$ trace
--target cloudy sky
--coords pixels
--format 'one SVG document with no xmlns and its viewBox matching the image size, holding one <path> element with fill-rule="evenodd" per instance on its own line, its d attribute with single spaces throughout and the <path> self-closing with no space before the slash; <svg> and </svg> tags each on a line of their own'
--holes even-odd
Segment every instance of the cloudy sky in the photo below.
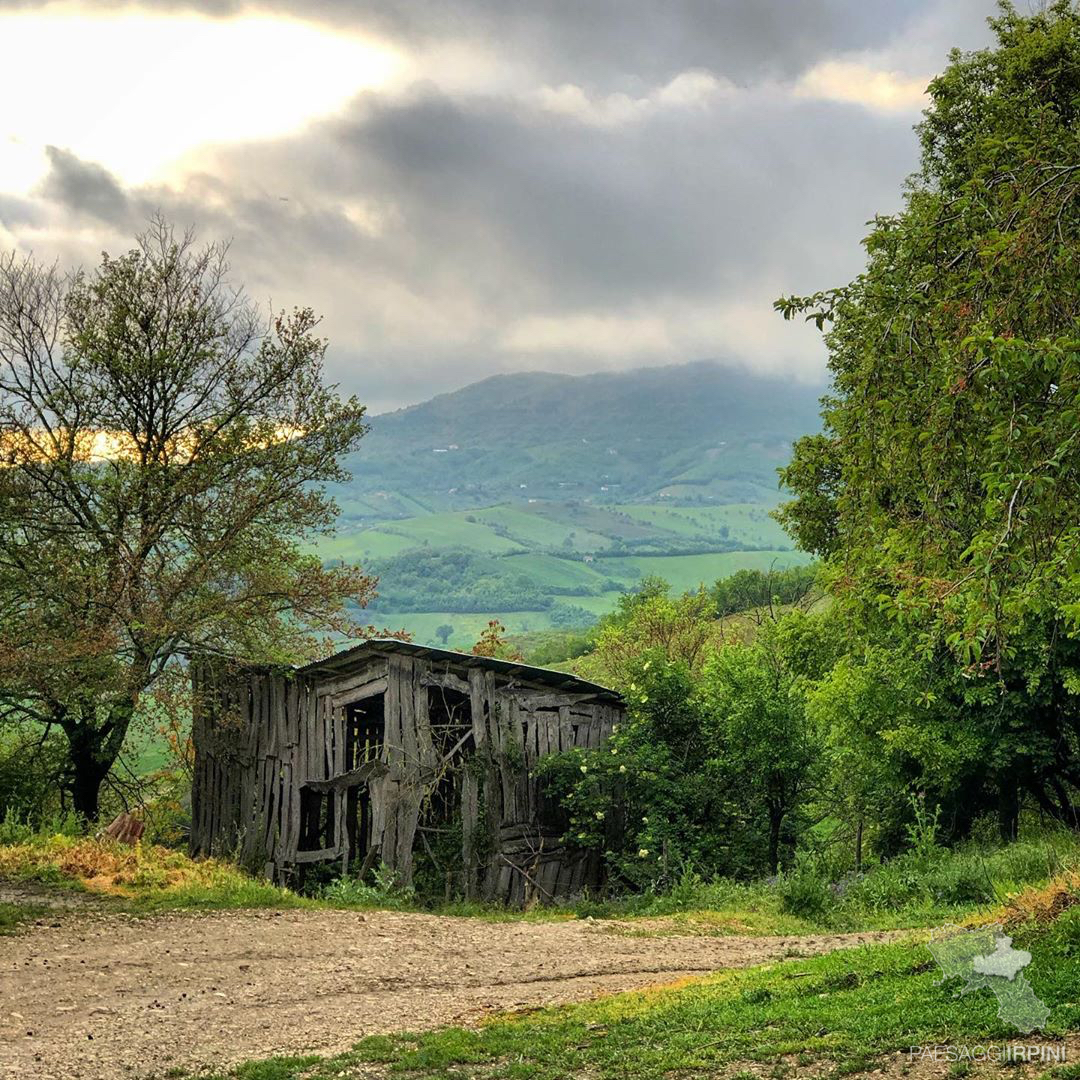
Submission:
<svg viewBox="0 0 1080 1080">
<path fill-rule="evenodd" d="M 232 267 L 255 299 L 278 307 L 309 304 L 325 315 L 331 375 L 378 411 L 422 399 L 495 372 L 534 369 L 582 372 L 710 358 L 809 380 L 821 378 L 823 355 L 815 334 L 772 313 L 776 295 L 837 285 L 858 270 L 866 220 L 897 205 L 902 180 L 917 162 L 914 135 L 926 84 L 952 48 L 982 46 L 994 0 L 295 0 L 51 4 L 0 0 L 0 245 L 74 263 L 119 250 L 156 210 L 209 238 L 232 238 Z"/>
</svg>

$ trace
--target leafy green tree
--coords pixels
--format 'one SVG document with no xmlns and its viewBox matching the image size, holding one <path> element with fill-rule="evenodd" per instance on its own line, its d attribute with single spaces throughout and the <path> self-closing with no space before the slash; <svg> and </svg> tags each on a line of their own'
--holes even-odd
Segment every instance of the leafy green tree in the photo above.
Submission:
<svg viewBox="0 0 1080 1080">
<path fill-rule="evenodd" d="M 454 632 L 453 626 L 449 624 L 442 624 L 436 628 L 435 633 L 441 644 L 445 646 Z"/>
<path fill-rule="evenodd" d="M 716 614 L 720 617 L 756 609 L 770 608 L 773 604 L 785 606 L 798 604 L 806 600 L 814 586 L 816 569 L 813 565 L 765 571 L 744 569 L 716 582 L 711 591 L 716 607 Z"/>
<path fill-rule="evenodd" d="M 912 776 L 927 781 L 929 771 L 918 769 L 919 752 L 926 749 L 934 767 L 943 765 L 948 745 L 944 740 L 931 748 L 910 743 L 912 735 L 923 741 L 933 728 L 921 712 L 931 706 L 931 699 L 912 685 L 924 674 L 915 664 L 900 662 L 900 657 L 879 646 L 869 648 L 860 656 L 850 654 L 841 658 L 807 694 L 807 714 L 821 741 L 824 771 L 819 813 L 840 822 L 839 838 L 851 843 L 851 863 L 860 871 L 868 848 L 891 854 L 907 809 L 906 786 Z M 956 767 L 949 767 L 950 778 Z"/>
<path fill-rule="evenodd" d="M 626 685 L 644 659 L 658 651 L 665 659 L 684 664 L 693 671 L 699 671 L 711 645 L 719 640 L 721 629 L 715 621 L 712 601 L 704 589 L 677 597 L 670 596 L 668 583 L 661 578 L 643 578 L 640 591 L 622 596 L 616 610 L 601 620 L 596 630 L 596 645 L 593 653 L 579 661 L 576 667 L 583 675 L 618 686 Z"/>
<path fill-rule="evenodd" d="M 604 746 L 593 750 L 573 750 L 547 756 L 536 770 L 548 797 L 566 813 L 566 842 L 602 852 L 617 882 L 640 889 L 669 887 L 689 870 L 704 875 L 752 873 L 761 869 L 759 844 L 740 826 L 739 785 L 721 771 L 714 738 L 701 709 L 696 682 L 686 663 L 671 661 L 658 649 L 640 658 L 624 688 L 628 715 Z"/>
<path fill-rule="evenodd" d="M 838 595 L 873 621 L 879 611 L 904 629 L 913 650 L 946 684 L 998 787 L 1003 823 L 1014 819 L 1019 787 L 1057 818 L 1079 825 L 1074 794 L 1080 782 L 1080 674 L 1075 636 L 1080 626 L 1080 283 L 1080 15 L 1072 2 L 1057 0 L 1036 14 L 1022 15 L 1007 4 L 993 21 L 996 47 L 952 57 L 947 70 L 930 84 L 930 106 L 918 128 L 923 157 L 898 214 L 876 218 L 866 243 L 867 269 L 845 287 L 777 303 L 787 317 L 803 314 L 826 331 L 833 390 L 824 403 L 824 433 L 800 441 L 782 478 L 797 497 L 778 516 L 802 547 L 830 559 Z"/>
<path fill-rule="evenodd" d="M 96 271 L 64 273 L 12 255 L 0 260 L 0 709 L 5 720 L 64 734 L 66 757 L 60 779 L 79 814 L 96 818 L 100 788 L 121 749 L 142 695 L 189 654 L 209 652 L 256 662 L 298 661 L 320 647 L 310 632 L 360 633 L 345 604 L 364 605 L 374 582 L 354 567 L 324 567 L 306 544 L 331 526 L 337 512 L 323 485 L 347 478 L 338 462 L 364 435 L 363 407 L 322 384 L 323 341 L 309 309 L 266 319 L 229 285 L 224 247 L 199 247 L 158 221 L 125 256 L 104 258 Z"/>
<path fill-rule="evenodd" d="M 807 800 L 820 756 L 820 739 L 806 712 L 807 676 L 820 674 L 816 657 L 807 671 L 807 648 L 815 638 L 782 621 L 764 628 L 751 644 L 731 644 L 717 650 L 705 664 L 699 693 L 722 772 L 738 785 L 740 804 L 765 817 L 767 824 L 765 859 L 769 872 L 775 872 L 784 860 L 784 846 L 793 855 L 797 833 L 794 816 Z M 808 624 L 816 629 L 820 619 Z M 827 668 L 829 658 L 820 658 Z"/>
</svg>

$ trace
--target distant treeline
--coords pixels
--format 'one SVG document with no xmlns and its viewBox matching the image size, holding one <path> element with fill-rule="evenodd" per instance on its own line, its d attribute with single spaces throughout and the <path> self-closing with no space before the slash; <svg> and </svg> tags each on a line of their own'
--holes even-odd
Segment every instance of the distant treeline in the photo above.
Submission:
<svg viewBox="0 0 1080 1080">
<path fill-rule="evenodd" d="M 795 604 L 808 594 L 814 583 L 816 564 L 763 572 L 759 570 L 741 570 L 728 577 L 718 580 L 710 593 L 715 604 L 717 618 L 774 605 L 784 606 Z"/>
<path fill-rule="evenodd" d="M 492 611 L 553 611 L 568 608 L 559 598 L 587 597 L 634 590 L 626 582 L 611 578 L 599 578 L 594 581 L 570 583 L 537 580 L 515 570 L 516 555 L 492 556 L 465 550 L 418 549 L 372 563 L 369 569 L 379 577 L 379 598 L 370 605 L 372 611 L 481 613 Z M 743 571 L 715 585 L 718 616 L 768 604 L 771 600 L 785 605 L 793 602 L 808 589 L 813 573 L 804 568 L 771 572 Z M 569 623 L 564 615 L 556 620 L 557 625 L 587 626 L 582 608 L 576 608 Z M 580 563 L 583 558 L 560 553 L 558 557 Z M 700 554 L 695 548 L 677 554 Z"/>
</svg>

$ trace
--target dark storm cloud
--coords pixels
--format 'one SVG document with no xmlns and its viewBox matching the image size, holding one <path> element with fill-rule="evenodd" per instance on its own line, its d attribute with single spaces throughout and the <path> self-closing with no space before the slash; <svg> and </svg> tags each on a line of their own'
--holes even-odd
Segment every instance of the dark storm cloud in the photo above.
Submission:
<svg viewBox="0 0 1080 1080">
<path fill-rule="evenodd" d="M 437 46 L 449 41 L 482 41 L 523 62 L 530 62 L 550 77 L 626 86 L 665 79 L 694 66 L 749 80 L 771 75 L 792 76 L 829 54 L 879 46 L 932 6 L 932 0 L 705 0 L 419 0 L 193 0 L 96 0 L 92 8 L 157 12 L 195 12 L 216 17 L 262 12 L 325 22 L 335 26 L 380 34 L 409 46 Z M 0 10 L 32 10 L 42 6 L 33 0 L 0 0 Z"/>
<path fill-rule="evenodd" d="M 45 151 L 49 162 L 49 171 L 42 188 L 42 194 L 48 199 L 66 206 L 75 211 L 93 216 L 111 224 L 120 224 L 128 215 L 128 198 L 115 178 L 102 165 L 83 161 L 69 151 L 49 145 Z"/>
<path fill-rule="evenodd" d="M 912 156 L 902 137 L 909 126 L 904 120 L 882 121 L 858 110 L 815 103 L 790 104 L 757 100 L 662 114 L 647 121 L 600 129 L 562 118 L 528 118 L 492 103 L 483 108 L 462 109 L 440 99 L 379 111 L 338 144 L 349 147 L 358 162 L 378 162 L 376 182 L 383 191 L 407 195 L 410 216 L 456 252 L 470 253 L 477 238 L 480 257 L 500 249 L 557 303 L 604 304 L 647 297 L 657 290 L 709 295 L 773 260 L 786 234 L 791 248 L 798 246 L 798 217 L 813 231 L 809 194 L 791 191 L 791 177 L 798 169 L 814 172 L 824 190 L 858 202 L 894 202 L 896 183 L 881 184 L 882 177 L 902 175 Z"/>
<path fill-rule="evenodd" d="M 303 15 L 375 30 L 420 50 L 452 39 L 469 41 L 529 67 L 519 84 L 485 93 L 425 83 L 391 95 L 363 94 L 339 115 L 288 137 L 206 153 L 181 185 L 125 188 L 101 166 L 54 149 L 37 208 L 63 222 L 98 222 L 118 247 L 154 212 L 212 238 L 231 237 L 237 275 L 260 302 L 311 304 L 326 314 L 331 374 L 378 409 L 420 399 L 499 370 L 554 367 L 570 370 L 714 357 L 805 374 L 821 371 L 821 350 L 807 331 L 782 323 L 770 310 L 776 294 L 837 285 L 857 271 L 866 220 L 897 207 L 904 177 L 917 162 L 912 113 L 797 96 L 790 79 L 822 60 L 845 57 L 851 49 L 879 48 L 878 64 L 918 73 L 940 67 L 950 45 L 980 45 L 990 0 L 952 0 L 905 4 L 830 0 L 696 3 L 625 0 L 572 4 L 406 0 L 392 5 L 319 2 L 303 8 Z M 683 72 L 709 70 L 687 99 L 666 100 L 661 88 Z M 29 213 L 29 204 L 0 202 L 0 216 Z M 221 15 L 237 9 L 224 0 L 198 9 Z M 574 84 L 568 99 L 551 99 L 563 81 Z"/>
<path fill-rule="evenodd" d="M 850 261 L 869 215 L 895 205 L 899 181 L 912 162 L 904 120 L 883 121 L 857 109 L 818 103 L 757 102 L 670 114 L 603 130 L 493 99 L 464 105 L 430 92 L 394 105 L 362 101 L 350 117 L 287 140 L 218 157 L 213 180 L 196 178 L 182 191 L 143 189 L 125 193 L 99 168 L 56 153 L 45 189 L 54 201 L 110 224 L 134 223 L 159 209 L 178 222 L 198 221 L 205 232 L 233 236 L 237 261 L 254 292 L 325 307 L 327 288 L 364 317 L 367 354 L 400 385 L 402 368 L 453 363 L 448 383 L 492 370 L 495 341 L 415 343 L 405 314 L 383 309 L 372 293 L 396 284 L 432 317 L 453 321 L 460 288 L 490 321 L 495 336 L 523 315 L 646 307 L 658 296 L 705 305 L 781 264 L 785 285 L 809 288 L 816 272 L 832 284 Z M 342 350 L 335 353 L 339 377 L 372 393 L 371 372 L 355 371 Z M 370 233 L 356 224 L 346 209 L 359 201 L 388 220 Z M 798 172 L 815 176 L 814 186 L 791 184 Z M 332 314 L 329 329 L 337 332 L 342 317 Z M 773 297 L 761 296 L 763 315 Z"/>
</svg>

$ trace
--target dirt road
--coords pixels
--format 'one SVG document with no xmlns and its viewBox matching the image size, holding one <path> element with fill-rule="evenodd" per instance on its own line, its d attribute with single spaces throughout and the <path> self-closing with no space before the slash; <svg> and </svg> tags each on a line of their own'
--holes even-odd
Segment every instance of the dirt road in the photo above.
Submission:
<svg viewBox="0 0 1080 1080">
<path fill-rule="evenodd" d="M 881 934 L 770 938 L 629 935 L 604 922 L 497 922 L 416 914 L 294 911 L 290 912 L 239 912 L 135 918 L 116 915 L 67 917 L 0 940 L 0 1076 L 5 1080 L 88 1080 L 160 1076 L 172 1067 L 221 1067 L 247 1058 L 305 1051 L 338 1053 L 366 1034 L 474 1022 L 486 1012 L 576 1000 L 783 957 L 793 951 L 806 954 L 883 939 Z"/>
</svg>

